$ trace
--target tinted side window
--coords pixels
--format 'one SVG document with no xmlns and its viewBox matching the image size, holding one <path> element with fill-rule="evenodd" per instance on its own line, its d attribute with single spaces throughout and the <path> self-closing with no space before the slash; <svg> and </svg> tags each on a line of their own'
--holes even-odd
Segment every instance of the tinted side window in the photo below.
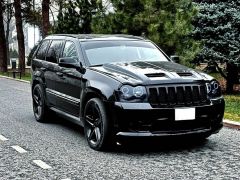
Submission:
<svg viewBox="0 0 240 180">
<path fill-rule="evenodd" d="M 63 57 L 71 57 L 77 60 L 78 60 L 77 50 L 74 43 L 70 41 L 67 41 L 64 48 L 63 53 Z"/>
<path fill-rule="evenodd" d="M 46 61 L 48 61 L 53 63 L 57 63 L 58 59 L 60 55 L 62 45 L 63 41 L 61 40 L 53 40 L 48 50 L 47 56 L 46 57 Z"/>
<path fill-rule="evenodd" d="M 36 55 L 36 59 L 45 60 L 46 52 L 48 46 L 50 41 L 48 40 L 44 40 L 46 41 L 43 41 Z"/>
</svg>

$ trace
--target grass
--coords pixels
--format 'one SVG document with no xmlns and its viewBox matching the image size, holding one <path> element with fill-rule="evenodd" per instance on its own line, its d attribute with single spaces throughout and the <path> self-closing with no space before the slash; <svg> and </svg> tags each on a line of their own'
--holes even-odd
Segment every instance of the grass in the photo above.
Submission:
<svg viewBox="0 0 240 180">
<path fill-rule="evenodd" d="M 224 97 L 226 104 L 225 109 L 225 113 L 224 118 L 227 119 L 236 121 L 240 122 L 240 95 L 224 95 Z"/>
<path fill-rule="evenodd" d="M 235 121 L 240 122 L 240 93 L 236 92 L 235 93 L 237 94 L 231 95 L 224 95 L 225 103 L 226 103 L 225 107 L 225 111 L 224 118 L 227 119 Z M 225 85 L 224 78 L 218 73 L 211 73 L 210 75 L 212 76 L 219 81 L 222 87 L 222 89 L 226 88 Z"/>
<path fill-rule="evenodd" d="M 31 81 L 31 74 L 29 73 L 25 73 L 25 75 L 22 74 L 21 80 L 22 78 L 22 80 Z M 12 73 L 8 73 L 10 74 L 6 73 L 0 72 L 0 75 L 5 76 L 13 77 Z M 20 77 L 18 73 L 16 76 L 16 79 L 20 79 Z"/>
<path fill-rule="evenodd" d="M 24 74 L 26 75 L 22 76 L 22 80 L 31 81 L 31 74 L 30 73 L 26 73 Z"/>
</svg>

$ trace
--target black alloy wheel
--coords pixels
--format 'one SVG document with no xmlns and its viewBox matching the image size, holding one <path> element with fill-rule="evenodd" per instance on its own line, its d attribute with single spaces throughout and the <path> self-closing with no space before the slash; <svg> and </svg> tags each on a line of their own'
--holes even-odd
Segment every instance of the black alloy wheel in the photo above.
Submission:
<svg viewBox="0 0 240 180">
<path fill-rule="evenodd" d="M 50 112 L 45 104 L 45 100 L 44 93 L 42 86 L 43 85 L 38 84 L 34 86 L 32 94 L 33 104 L 33 110 L 36 121 L 41 122 L 46 122 L 47 120 L 48 117 L 49 119 Z"/>
<path fill-rule="evenodd" d="M 108 148 L 109 148 L 110 143 L 109 138 L 109 125 L 107 117 L 105 108 L 103 103 L 100 99 L 96 98 L 93 98 L 86 103 L 84 114 L 85 124 L 84 126 L 85 136 L 88 143 L 91 148 L 97 150 L 104 150 Z"/>
</svg>

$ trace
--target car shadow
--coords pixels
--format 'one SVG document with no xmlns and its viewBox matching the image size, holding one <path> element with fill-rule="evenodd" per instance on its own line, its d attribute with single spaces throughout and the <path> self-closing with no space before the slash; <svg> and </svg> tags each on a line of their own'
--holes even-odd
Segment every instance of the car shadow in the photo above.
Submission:
<svg viewBox="0 0 240 180">
<path fill-rule="evenodd" d="M 121 145 L 116 146 L 112 151 L 112 152 L 123 153 L 147 153 L 166 152 L 183 151 L 187 150 L 192 151 L 197 150 L 205 146 L 209 143 L 209 139 L 200 139 L 181 137 L 170 137 L 172 138 L 166 137 L 163 137 L 159 138 L 141 138 L 133 140 L 126 140 L 121 142 Z"/>
<path fill-rule="evenodd" d="M 74 133 L 76 133 L 81 136 L 84 137 L 84 130 L 82 126 L 81 128 L 81 126 L 70 121 L 66 119 L 65 119 L 59 115 L 56 114 L 53 119 L 47 121 L 46 124 L 52 124 L 60 126 L 62 128 L 69 130 Z"/>
<path fill-rule="evenodd" d="M 125 154 L 134 153 L 157 153 L 163 152 L 161 153 L 167 152 L 182 151 L 187 150 L 192 151 L 200 149 L 203 147 L 208 145 L 209 141 L 210 140 L 191 137 L 193 138 L 185 137 L 162 137 L 158 138 L 135 138 L 116 140 L 116 143 L 112 146 L 108 148 L 105 152 L 106 153 L 121 153 Z M 60 127 L 70 131 L 84 138 L 84 128 L 72 122 L 65 119 L 60 116 L 56 115 L 55 118 L 50 121 L 46 122 L 49 124 L 52 124 L 60 126 Z"/>
</svg>

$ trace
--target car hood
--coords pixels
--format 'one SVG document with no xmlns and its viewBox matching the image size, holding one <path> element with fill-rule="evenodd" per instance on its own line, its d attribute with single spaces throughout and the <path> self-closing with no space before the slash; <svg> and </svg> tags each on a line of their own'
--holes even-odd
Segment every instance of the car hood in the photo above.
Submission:
<svg viewBox="0 0 240 180">
<path fill-rule="evenodd" d="M 114 78 L 123 83 L 130 84 L 140 84 L 144 85 L 151 84 L 178 83 L 189 83 L 199 81 L 210 80 L 214 79 L 212 77 L 204 73 L 192 69 L 176 63 L 168 61 L 160 62 L 162 61 L 137 61 L 135 62 L 126 62 L 110 63 L 95 67 L 91 67 L 91 69 L 105 74 Z"/>
</svg>

